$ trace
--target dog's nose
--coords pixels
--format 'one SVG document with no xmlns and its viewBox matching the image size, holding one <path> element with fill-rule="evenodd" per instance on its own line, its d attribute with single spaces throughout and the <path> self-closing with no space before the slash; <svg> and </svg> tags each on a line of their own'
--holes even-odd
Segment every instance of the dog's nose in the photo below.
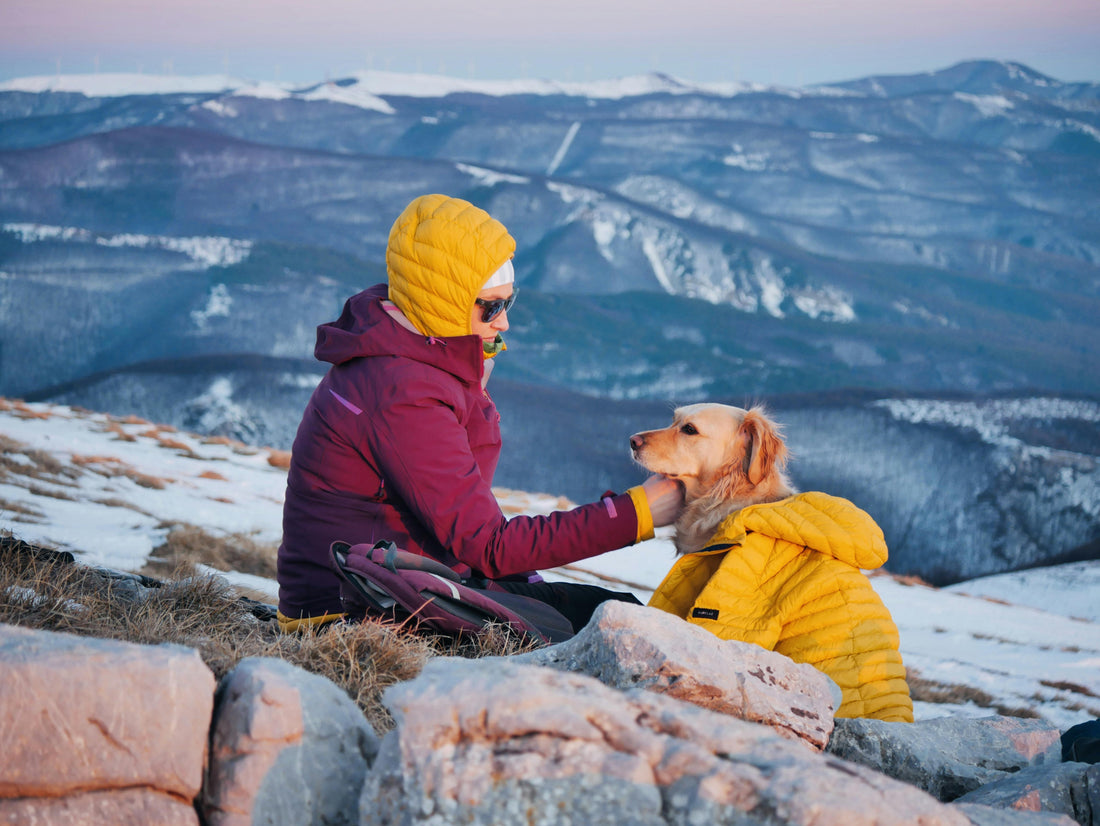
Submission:
<svg viewBox="0 0 1100 826">
<path fill-rule="evenodd" d="M 630 437 L 630 442 L 632 449 L 636 450 L 640 448 L 644 445 L 645 439 L 643 434 L 635 434 Z"/>
</svg>

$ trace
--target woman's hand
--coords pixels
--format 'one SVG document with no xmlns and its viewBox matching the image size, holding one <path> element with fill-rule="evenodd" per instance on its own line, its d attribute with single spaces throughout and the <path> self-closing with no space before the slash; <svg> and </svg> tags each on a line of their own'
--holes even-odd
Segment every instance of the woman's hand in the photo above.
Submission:
<svg viewBox="0 0 1100 826">
<path fill-rule="evenodd" d="M 653 475 L 644 482 L 642 487 L 647 499 L 653 521 L 654 527 L 666 526 L 675 522 L 684 506 L 684 494 L 680 483 L 661 475 Z"/>
</svg>

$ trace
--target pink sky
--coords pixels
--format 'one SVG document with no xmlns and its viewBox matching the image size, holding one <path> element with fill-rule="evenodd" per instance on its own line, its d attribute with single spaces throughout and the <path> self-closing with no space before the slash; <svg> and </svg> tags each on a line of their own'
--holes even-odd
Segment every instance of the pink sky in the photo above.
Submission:
<svg viewBox="0 0 1100 826">
<path fill-rule="evenodd" d="M 482 0 L 472 5 L 440 0 L 310 0 L 4 0 L 0 6 L 0 78 L 57 72 L 132 71 L 202 74 L 222 72 L 259 79 L 314 81 L 367 68 L 432 72 L 485 78 L 538 77 L 583 81 L 659 70 L 694 81 L 741 80 L 795 84 L 845 79 L 871 74 L 934 70 L 968 58 L 1016 60 L 1062 80 L 1100 80 L 1100 0 L 928 0 L 907 4 L 878 0 L 561 0 L 534 5 L 513 0 Z"/>
</svg>

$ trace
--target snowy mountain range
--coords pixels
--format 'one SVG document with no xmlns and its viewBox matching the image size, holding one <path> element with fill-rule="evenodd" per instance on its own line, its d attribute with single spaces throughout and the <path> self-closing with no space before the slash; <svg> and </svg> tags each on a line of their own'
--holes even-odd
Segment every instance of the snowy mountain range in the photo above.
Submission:
<svg viewBox="0 0 1100 826">
<path fill-rule="evenodd" d="M 510 314 L 509 348 L 492 379 L 508 442 L 497 482 L 583 500 L 636 478 L 624 447 L 627 434 L 665 422 L 672 405 L 697 401 L 767 402 L 788 426 L 798 484 L 850 496 L 869 508 L 886 529 L 898 571 L 941 583 L 1049 562 L 1100 557 L 1100 496 L 1097 492 L 1100 288 L 1100 84 L 1064 83 L 1013 63 L 975 62 L 917 75 L 864 78 L 825 87 L 781 88 L 745 84 L 697 85 L 657 74 L 591 84 L 492 82 L 372 72 L 300 87 L 224 77 L 86 76 L 29 78 L 0 84 L 0 395 L 73 404 L 286 449 L 322 366 L 311 361 L 315 325 L 334 318 L 347 295 L 385 279 L 383 249 L 393 217 L 415 195 L 438 190 L 470 199 L 503 220 L 518 240 L 516 264 L 523 297 Z"/>
<path fill-rule="evenodd" d="M 132 417 L 112 416 L 55 405 L 0 401 L 0 525 L 20 539 L 73 552 L 81 563 L 123 570 L 139 571 L 174 528 L 194 526 L 217 538 L 242 537 L 268 547 L 279 541 L 286 475 L 279 451 L 181 431 Z M 1094 598 L 1100 586 L 1100 562 L 1091 561 L 977 579 L 940 589 L 883 574 L 871 579 L 899 626 L 902 653 L 913 685 L 920 684 L 923 699 L 915 703 L 916 718 L 1018 714 L 1041 717 L 1060 730 L 1100 715 L 1100 603 Z M 653 540 L 544 574 L 550 579 L 600 583 L 647 598 L 670 567 L 674 553 L 667 529 Z M 505 514 L 543 514 L 573 505 L 561 497 L 497 488 L 496 493 Z M 277 586 L 270 578 L 224 570 L 229 581 L 276 600 Z"/>
<path fill-rule="evenodd" d="M 680 393 L 685 375 L 701 394 L 764 393 L 849 386 L 980 391 L 1018 388 L 1097 393 L 1095 322 L 1100 313 L 1100 84 L 1062 84 L 1016 64 L 975 62 L 928 74 L 801 89 L 738 85 L 703 87 L 656 75 L 599 84 L 508 83 L 369 73 L 297 89 L 219 77 L 190 79 L 116 75 L 28 79 L 0 85 L 0 268 L 7 292 L 0 352 L 0 392 L 24 394 L 90 373 L 166 356 L 237 352 L 308 357 L 311 327 L 334 314 L 347 292 L 383 279 L 382 252 L 392 219 L 414 195 L 438 190 L 470 198 L 502 219 L 518 239 L 517 265 L 529 313 L 517 310 L 516 341 L 527 349 L 512 378 L 619 398 L 663 398 Z M 65 307 L 65 329 L 83 342 L 75 352 L 50 341 L 48 358 L 24 358 L 25 333 L 56 325 L 52 307 Z M 201 237 L 248 253 L 201 269 L 179 245 Z M 259 342 L 248 305 L 262 307 L 267 336 Z M 586 348 L 561 348 L 575 326 Z M 732 340 L 724 331 L 746 325 L 756 328 Z M 128 302 L 134 308 L 121 320 L 113 309 Z"/>
</svg>

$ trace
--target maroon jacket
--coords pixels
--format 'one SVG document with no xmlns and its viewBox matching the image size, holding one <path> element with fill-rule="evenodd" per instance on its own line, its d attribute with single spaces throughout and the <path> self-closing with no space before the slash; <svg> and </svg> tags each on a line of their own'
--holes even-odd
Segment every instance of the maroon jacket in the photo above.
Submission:
<svg viewBox="0 0 1100 826">
<path fill-rule="evenodd" d="M 441 339 L 422 336 L 399 325 L 381 306 L 388 289 L 383 283 L 349 298 L 338 321 L 318 327 L 315 357 L 333 365 L 312 395 L 294 441 L 284 507 L 283 540 L 278 552 L 279 610 L 290 619 L 340 612 L 339 581 L 329 562 L 329 545 L 338 540 L 354 544 L 389 539 L 400 547 L 438 559 L 462 574 L 502 578 L 565 564 L 629 545 L 636 540 L 637 516 L 629 494 L 542 517 L 504 516 L 490 488 L 501 448 L 499 413 L 481 383 L 485 362 L 479 337 L 472 335 Z"/>
</svg>

